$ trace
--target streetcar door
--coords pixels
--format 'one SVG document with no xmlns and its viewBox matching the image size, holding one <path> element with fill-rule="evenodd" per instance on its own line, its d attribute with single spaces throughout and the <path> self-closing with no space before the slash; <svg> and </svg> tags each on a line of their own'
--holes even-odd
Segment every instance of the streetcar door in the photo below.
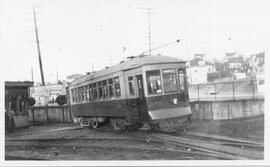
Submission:
<svg viewBox="0 0 270 167">
<path fill-rule="evenodd" d="M 144 95 L 143 80 L 142 75 L 138 75 L 136 76 L 137 84 L 139 99 L 142 100 L 143 100 L 145 96 Z"/>
</svg>

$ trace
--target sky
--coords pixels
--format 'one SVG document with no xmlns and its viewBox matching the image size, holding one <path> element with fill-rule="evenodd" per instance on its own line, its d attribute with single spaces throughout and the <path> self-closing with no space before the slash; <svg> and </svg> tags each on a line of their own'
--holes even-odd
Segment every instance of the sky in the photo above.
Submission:
<svg viewBox="0 0 270 167">
<path fill-rule="evenodd" d="M 153 54 L 160 54 L 186 60 L 192 59 L 195 53 L 204 53 L 208 56 L 221 60 L 227 52 L 237 51 L 247 58 L 251 54 L 267 50 L 270 45 L 270 26 L 269 22 L 270 10 L 270 2 L 262 0 L 5 0 L 0 0 L 0 37 L 1 75 L 5 80 L 14 81 L 20 81 L 31 80 L 31 69 L 33 69 L 34 77 L 34 82 L 41 82 L 38 60 L 37 47 L 35 41 L 33 14 L 33 4 L 36 5 L 42 59 L 45 78 L 45 82 L 56 82 L 58 72 L 58 79 L 63 80 L 67 75 L 76 74 L 83 74 L 92 71 L 92 64 L 95 71 L 118 63 L 128 56 L 137 55 L 149 49 L 147 8 L 151 8 L 150 23 L 152 48 L 180 39 L 180 43 L 175 43 L 153 52 Z"/>
</svg>

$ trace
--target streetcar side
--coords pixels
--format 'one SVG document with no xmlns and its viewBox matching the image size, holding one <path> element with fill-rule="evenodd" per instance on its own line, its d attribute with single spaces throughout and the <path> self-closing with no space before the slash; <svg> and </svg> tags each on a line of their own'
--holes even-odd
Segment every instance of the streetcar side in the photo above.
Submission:
<svg viewBox="0 0 270 167">
<path fill-rule="evenodd" d="M 112 67 L 96 73 L 90 74 L 78 80 L 73 82 L 69 88 L 70 100 L 70 107 L 74 117 L 83 126 L 91 126 L 95 129 L 102 122 L 108 122 L 117 130 L 125 129 L 131 127 L 139 128 L 144 124 L 149 124 L 152 128 L 171 129 L 180 126 L 183 122 L 191 117 L 191 112 L 189 104 L 185 62 L 179 60 L 174 58 L 162 56 L 141 56 L 133 59 L 121 64 Z"/>
<path fill-rule="evenodd" d="M 124 87 L 123 72 L 120 71 L 112 74 L 101 77 L 91 79 L 83 81 L 76 85 L 70 87 L 70 92 L 71 96 L 70 100 L 71 108 L 74 118 L 78 120 L 82 126 L 93 126 L 91 125 L 97 126 L 96 124 L 106 121 L 106 119 L 111 118 L 125 118 L 127 109 Z"/>
</svg>

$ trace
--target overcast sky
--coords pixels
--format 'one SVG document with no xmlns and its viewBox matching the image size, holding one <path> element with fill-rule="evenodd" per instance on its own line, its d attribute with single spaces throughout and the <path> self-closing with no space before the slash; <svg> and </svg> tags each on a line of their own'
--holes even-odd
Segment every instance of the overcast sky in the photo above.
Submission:
<svg viewBox="0 0 270 167">
<path fill-rule="evenodd" d="M 41 51 L 45 78 L 45 82 L 55 82 L 57 72 L 61 81 L 68 75 L 76 73 L 84 73 L 91 70 L 91 65 L 94 64 L 94 69 L 99 70 L 103 68 L 120 62 L 125 57 L 138 54 L 148 49 L 148 24 L 146 8 L 151 8 L 151 33 L 152 49 L 163 44 L 180 39 L 181 43 L 176 43 L 153 52 L 185 60 L 193 58 L 195 53 L 205 53 L 210 57 L 222 59 L 227 51 L 238 51 L 246 57 L 253 53 L 266 50 L 270 45 L 270 26 L 269 22 L 270 10 L 268 1 L 256 0 L 150 0 L 62 0 L 9 0 L 0 2 L 0 24 L 1 70 L 4 74 L 4 80 L 31 80 L 31 68 L 33 68 L 35 82 L 40 82 L 40 75 L 34 29 L 33 14 L 32 10 L 33 4 L 37 4 L 39 34 L 41 42 Z M 122 47 L 126 48 L 124 53 Z"/>
</svg>

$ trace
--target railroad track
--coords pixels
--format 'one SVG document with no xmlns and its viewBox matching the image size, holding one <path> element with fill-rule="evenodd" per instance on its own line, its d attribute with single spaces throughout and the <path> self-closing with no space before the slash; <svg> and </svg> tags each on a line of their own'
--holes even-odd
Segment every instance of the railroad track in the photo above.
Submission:
<svg viewBox="0 0 270 167">
<path fill-rule="evenodd" d="M 264 148 L 264 143 L 262 142 L 255 141 L 251 140 L 248 140 L 240 138 L 231 137 L 218 135 L 201 133 L 197 132 L 186 132 L 179 135 L 184 136 L 186 136 L 190 138 L 198 138 L 203 140 L 207 140 L 218 144 L 226 145 L 230 145 L 237 146 L 242 148 L 245 147 L 254 148 L 259 150 L 263 150 Z"/>
<path fill-rule="evenodd" d="M 181 136 L 177 136 L 173 134 L 159 133 L 155 133 L 157 134 L 151 134 L 151 136 L 155 139 L 163 140 L 165 142 L 174 145 L 187 148 L 187 149 L 194 150 L 198 150 L 207 153 L 215 154 L 221 156 L 222 156 L 227 159 L 239 160 L 252 159 L 263 159 L 264 155 L 263 154 L 263 147 L 262 143 L 260 143 L 244 141 L 237 140 L 221 139 L 214 138 L 210 136 L 203 139 L 201 137 L 194 135 L 191 137 Z"/>
<path fill-rule="evenodd" d="M 171 152 L 179 154 L 187 154 L 191 155 L 209 157 L 213 159 L 227 159 L 231 160 L 254 159 L 263 159 L 264 155 L 263 153 L 264 147 L 263 143 L 260 142 L 250 141 L 222 136 L 199 133 L 187 132 L 179 133 L 149 132 L 130 134 L 129 132 L 126 136 L 119 138 L 85 138 L 87 139 L 79 138 L 68 138 L 46 139 L 13 139 L 15 138 L 6 139 L 6 149 L 16 149 L 20 150 L 27 149 L 72 149 L 95 148 L 99 149 L 103 148 L 112 149 L 137 150 L 142 151 Z M 68 130 L 74 130 L 78 128 L 65 128 L 67 129 L 59 128 L 61 129 L 51 130 L 43 133 L 59 133 L 59 131 Z M 109 130 L 104 129 L 104 133 Z M 114 132 L 117 133 L 124 133 L 122 132 Z"/>
<path fill-rule="evenodd" d="M 185 148 L 179 145 L 171 147 L 172 145 L 169 143 L 164 143 L 164 141 L 155 139 L 143 139 L 121 138 L 112 139 L 96 138 L 92 138 L 90 139 L 16 139 L 6 140 L 5 146 L 6 150 L 48 150 L 57 151 L 65 149 L 71 150 L 88 149 L 98 149 L 115 150 L 119 149 L 120 150 L 134 151 L 147 152 L 152 152 L 166 154 L 168 153 L 181 155 L 187 155 L 190 157 L 198 157 L 202 159 L 230 159 L 221 155 L 213 154 L 213 152 L 207 152 L 200 150 L 196 149 L 190 150 Z M 46 158 L 42 157 L 22 157 L 10 155 L 6 155 L 6 159 L 9 160 L 15 159 L 20 160 L 20 159 L 25 160 L 32 160 L 39 159 L 46 160 Z M 51 158 L 47 158 L 47 160 L 53 160 Z"/>
</svg>

